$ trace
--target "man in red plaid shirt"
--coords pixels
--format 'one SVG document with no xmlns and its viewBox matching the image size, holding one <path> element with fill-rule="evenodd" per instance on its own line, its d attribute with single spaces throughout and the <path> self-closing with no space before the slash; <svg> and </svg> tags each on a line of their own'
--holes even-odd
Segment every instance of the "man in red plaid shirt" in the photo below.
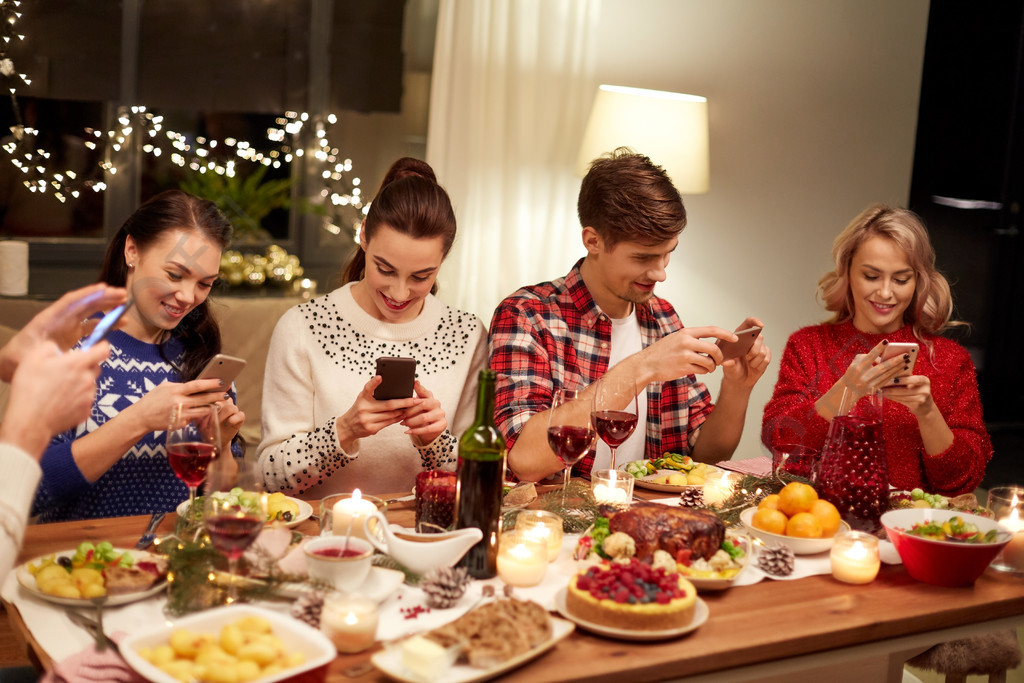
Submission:
<svg viewBox="0 0 1024 683">
<path fill-rule="evenodd" d="M 533 482 L 563 470 L 563 465 L 547 445 L 548 413 L 555 388 L 582 389 L 583 400 L 566 409 L 589 414 L 595 381 L 602 376 L 633 377 L 638 393 L 638 425 L 633 435 L 619 448 L 617 461 L 658 457 L 665 452 L 685 453 L 700 461 L 713 463 L 730 458 L 740 439 L 749 395 L 770 361 L 770 351 L 759 335 L 747 355 L 725 362 L 715 340 L 736 341 L 736 335 L 720 327 L 684 328 L 670 303 L 653 295 L 654 286 L 666 278 L 666 268 L 687 220 L 682 199 L 666 173 L 644 156 L 623 148 L 594 161 L 580 188 L 578 210 L 586 254 L 564 278 L 517 290 L 497 307 L 489 330 L 490 366 L 498 373 L 495 418 L 508 443 L 508 466 L 519 479 Z M 695 375 L 710 373 L 722 364 L 724 373 L 717 405 Z M 592 468 L 608 467 L 608 454 L 591 452 L 574 467 L 577 474 L 588 477 Z M 742 328 L 763 324 L 755 318 L 747 318 Z M 633 397 L 622 396 L 623 407 Z"/>
</svg>

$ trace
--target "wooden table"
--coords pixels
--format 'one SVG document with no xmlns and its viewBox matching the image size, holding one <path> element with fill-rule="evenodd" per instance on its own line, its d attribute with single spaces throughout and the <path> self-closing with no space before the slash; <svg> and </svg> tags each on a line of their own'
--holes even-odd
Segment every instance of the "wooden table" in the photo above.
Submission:
<svg viewBox="0 0 1024 683">
<path fill-rule="evenodd" d="M 970 588 L 939 588 L 912 580 L 901 566 L 883 566 L 877 581 L 860 587 L 842 584 L 825 575 L 790 581 L 765 580 L 755 585 L 701 595 L 710 608 L 710 619 L 695 632 L 679 639 L 656 643 L 621 642 L 593 636 L 579 630 L 538 659 L 503 677 L 501 681 L 620 681 L 627 671 L 630 682 L 683 679 L 690 681 L 759 680 L 900 681 L 903 660 L 936 643 L 981 632 L 1024 625 L 1024 580 L 989 570 Z M 83 540 L 111 540 L 115 545 L 132 546 L 147 522 L 146 516 L 32 526 L 28 530 L 19 562 L 73 546 Z M 8 604 L 8 616 L 13 634 L 40 667 L 52 664 L 30 634 L 16 609 Z M 389 680 L 375 669 L 354 680 L 341 672 L 369 658 L 369 653 L 339 656 L 331 666 L 328 681 L 382 681 Z M 392 521 L 411 526 L 412 512 L 408 504 L 388 510 Z M 175 523 L 172 514 L 159 528 L 168 533 Z M 307 533 L 316 533 L 315 523 L 307 521 L 299 529 Z"/>
</svg>

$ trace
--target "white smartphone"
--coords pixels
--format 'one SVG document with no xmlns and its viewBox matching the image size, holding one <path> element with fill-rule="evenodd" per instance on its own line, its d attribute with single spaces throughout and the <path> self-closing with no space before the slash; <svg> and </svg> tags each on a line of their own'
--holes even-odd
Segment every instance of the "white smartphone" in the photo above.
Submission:
<svg viewBox="0 0 1024 683">
<path fill-rule="evenodd" d="M 246 365 L 246 361 L 243 359 L 224 354 L 216 354 L 206 365 L 197 378 L 200 379 L 217 378 L 221 380 L 224 387 L 230 387 L 240 373 Z"/>
<path fill-rule="evenodd" d="M 919 352 L 919 345 L 916 343 L 904 343 L 890 342 L 883 350 L 877 362 L 883 362 L 892 358 L 899 356 L 909 355 L 909 369 L 900 371 L 895 377 L 903 377 L 912 375 L 914 370 Z M 889 384 L 899 384 L 890 380 Z"/>
<path fill-rule="evenodd" d="M 102 318 L 93 329 L 89 336 L 80 344 L 80 350 L 87 350 L 100 341 L 106 338 L 115 327 L 120 318 L 130 309 L 133 304 L 133 300 L 126 300 L 124 303 L 114 308 L 106 314 Z"/>
</svg>

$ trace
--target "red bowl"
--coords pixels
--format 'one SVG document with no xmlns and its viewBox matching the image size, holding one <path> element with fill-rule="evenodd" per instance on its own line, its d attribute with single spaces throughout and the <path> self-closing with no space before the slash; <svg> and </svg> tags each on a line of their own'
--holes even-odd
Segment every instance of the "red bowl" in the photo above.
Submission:
<svg viewBox="0 0 1024 683">
<path fill-rule="evenodd" d="M 991 519 L 957 511 L 925 508 L 910 508 L 890 511 L 882 515 L 881 521 L 890 540 L 896 548 L 909 575 L 918 581 L 940 586 L 954 587 L 972 585 L 1013 536 L 1008 529 Z M 957 515 L 966 522 L 974 524 L 983 533 L 993 529 L 997 530 L 997 540 L 992 543 L 967 543 L 933 540 L 906 533 L 915 524 L 931 522 L 942 522 Z"/>
</svg>

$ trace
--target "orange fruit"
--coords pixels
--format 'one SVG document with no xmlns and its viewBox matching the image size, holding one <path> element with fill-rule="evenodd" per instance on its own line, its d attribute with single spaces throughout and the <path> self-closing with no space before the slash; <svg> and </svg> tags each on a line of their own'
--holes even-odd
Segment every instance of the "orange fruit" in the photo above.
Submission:
<svg viewBox="0 0 1024 683">
<path fill-rule="evenodd" d="M 799 512 L 788 520 L 785 532 L 787 536 L 805 538 L 822 538 L 822 525 L 816 516 L 808 512 Z"/>
<path fill-rule="evenodd" d="M 822 499 L 818 499 L 813 503 L 809 512 L 817 518 L 821 524 L 822 528 L 822 537 L 827 538 L 834 536 L 837 532 L 840 526 L 841 518 L 840 513 L 834 505 L 828 501 Z"/>
<path fill-rule="evenodd" d="M 751 520 L 751 525 L 758 529 L 772 533 L 783 535 L 786 533 L 787 521 L 786 516 L 780 511 L 770 508 L 764 507 L 756 510 Z"/>
<path fill-rule="evenodd" d="M 779 494 L 770 494 L 760 501 L 757 508 L 763 508 L 778 509 L 779 498 Z"/>
<path fill-rule="evenodd" d="M 818 496 L 816 492 L 812 486 L 799 482 L 789 482 L 779 493 L 778 509 L 788 517 L 792 517 L 798 513 L 808 512 Z"/>
</svg>

